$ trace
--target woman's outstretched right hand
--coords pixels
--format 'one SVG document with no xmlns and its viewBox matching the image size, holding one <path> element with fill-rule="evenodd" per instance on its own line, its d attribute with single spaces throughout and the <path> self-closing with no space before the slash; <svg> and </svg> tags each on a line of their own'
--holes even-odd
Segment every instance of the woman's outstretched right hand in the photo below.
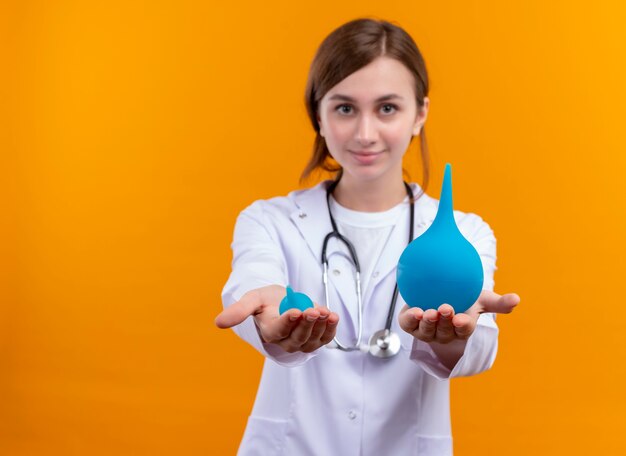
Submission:
<svg viewBox="0 0 626 456">
<path fill-rule="evenodd" d="M 286 296 L 286 288 L 276 285 L 272 285 L 249 291 L 237 302 L 224 309 L 215 319 L 216 326 L 223 329 L 232 327 L 242 323 L 248 316 L 253 316 L 257 328 L 263 342 L 276 344 L 289 353 L 300 352 L 309 353 L 330 342 L 335 337 L 339 316 L 325 307 L 318 306 L 308 309 L 303 312 L 297 309 L 290 309 L 280 316 L 279 311 L 280 302 Z"/>
</svg>

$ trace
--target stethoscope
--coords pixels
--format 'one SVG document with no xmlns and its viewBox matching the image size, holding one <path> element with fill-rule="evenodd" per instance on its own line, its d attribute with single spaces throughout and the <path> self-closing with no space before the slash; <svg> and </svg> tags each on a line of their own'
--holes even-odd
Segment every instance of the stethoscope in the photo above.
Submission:
<svg viewBox="0 0 626 456">
<path fill-rule="evenodd" d="M 358 314 L 357 319 L 358 330 L 356 343 L 353 347 L 342 344 L 335 336 L 333 341 L 336 346 L 331 348 L 337 348 L 344 351 L 366 350 L 372 355 L 379 358 L 387 358 L 395 356 L 400 351 L 401 345 L 400 337 L 395 333 L 391 331 L 391 327 L 398 295 L 398 287 L 396 283 L 389 308 L 385 328 L 375 332 L 370 338 L 367 346 L 361 348 L 362 338 L 362 325 L 363 309 L 360 272 L 360 266 L 354 245 L 344 236 L 340 234 L 330 208 L 330 197 L 339 180 L 336 180 L 328 186 L 326 198 L 329 216 L 332 227 L 332 231 L 324 238 L 322 250 L 323 279 L 327 309 L 331 310 L 328 286 L 328 259 L 326 253 L 328 241 L 333 237 L 342 242 L 347 248 L 356 270 L 355 276 Z M 413 191 L 405 181 L 404 183 L 410 203 L 409 244 L 413 239 L 414 210 Z"/>
</svg>

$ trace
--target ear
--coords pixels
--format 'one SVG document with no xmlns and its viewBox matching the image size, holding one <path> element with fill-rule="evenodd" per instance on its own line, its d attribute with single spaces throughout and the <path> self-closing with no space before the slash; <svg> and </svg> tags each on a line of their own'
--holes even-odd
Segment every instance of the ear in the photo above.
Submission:
<svg viewBox="0 0 626 456">
<path fill-rule="evenodd" d="M 319 131 L 320 136 L 324 137 L 325 136 L 324 131 L 321 120 L 321 118 L 318 111 L 318 113 L 316 113 L 316 119 L 319 126 L 320 132 Z"/>
<path fill-rule="evenodd" d="M 419 135 L 426 121 L 429 109 L 429 98 L 424 96 L 424 104 L 421 108 L 416 117 L 415 123 L 413 129 L 413 135 L 415 136 Z"/>
</svg>

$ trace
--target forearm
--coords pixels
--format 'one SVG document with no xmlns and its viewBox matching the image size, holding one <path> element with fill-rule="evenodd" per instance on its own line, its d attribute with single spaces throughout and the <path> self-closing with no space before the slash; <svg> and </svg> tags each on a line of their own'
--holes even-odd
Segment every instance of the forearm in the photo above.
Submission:
<svg viewBox="0 0 626 456">
<path fill-rule="evenodd" d="M 415 338 L 410 358 L 420 364 L 426 372 L 439 379 L 444 379 L 474 375 L 489 369 L 494 361 L 497 351 L 497 345 L 498 329 L 491 317 L 481 316 L 484 320 L 476 328 L 468 340 L 458 340 L 445 344 L 432 342 L 428 343 Z"/>
<path fill-rule="evenodd" d="M 464 353 L 467 344 L 467 340 L 454 340 L 449 343 L 444 344 L 436 342 L 429 343 L 430 347 L 443 365 L 452 371 Z"/>
</svg>

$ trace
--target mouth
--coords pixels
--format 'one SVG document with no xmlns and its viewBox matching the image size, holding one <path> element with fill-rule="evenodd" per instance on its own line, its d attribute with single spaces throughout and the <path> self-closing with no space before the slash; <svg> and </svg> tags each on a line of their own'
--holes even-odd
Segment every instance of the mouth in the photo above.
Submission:
<svg viewBox="0 0 626 456">
<path fill-rule="evenodd" d="M 350 153 L 357 155 L 366 157 L 369 156 L 373 156 L 378 155 L 382 153 L 382 151 L 377 152 L 369 151 L 357 151 L 349 150 Z"/>
<path fill-rule="evenodd" d="M 364 165 L 372 165 L 378 161 L 378 156 L 382 155 L 383 151 L 373 152 L 375 151 L 355 151 L 349 150 L 350 153 L 359 164 Z"/>
</svg>

